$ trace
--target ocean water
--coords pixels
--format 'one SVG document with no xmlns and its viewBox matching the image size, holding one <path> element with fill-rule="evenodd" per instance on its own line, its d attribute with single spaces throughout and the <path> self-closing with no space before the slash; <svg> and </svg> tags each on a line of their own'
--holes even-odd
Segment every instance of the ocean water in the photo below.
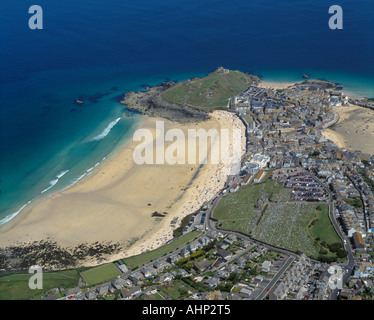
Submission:
<svg viewBox="0 0 374 320">
<path fill-rule="evenodd" d="M 0 191 L 0 224 L 7 222 L 23 209 L 39 199 L 64 188 L 87 176 L 131 137 L 141 120 L 140 115 L 125 116 L 125 111 L 118 101 L 119 97 L 129 90 L 141 90 L 143 84 L 155 85 L 165 80 L 185 80 L 192 76 L 203 76 L 220 66 L 262 75 L 267 81 L 300 81 L 302 74 L 306 73 L 315 78 L 322 78 L 341 83 L 350 94 L 374 97 L 374 2 L 370 0 L 355 1 L 341 0 L 337 3 L 343 8 L 343 30 L 330 30 L 328 26 L 330 4 L 322 0 L 250 0 L 233 0 L 229 2 L 209 0 L 161 0 L 111 0 L 106 2 L 95 0 L 72 1 L 42 0 L 35 1 L 43 10 L 43 30 L 30 30 L 28 26 L 30 2 L 25 0 L 2 0 L 0 4 Z M 85 100 L 83 106 L 73 103 L 79 96 Z"/>
</svg>

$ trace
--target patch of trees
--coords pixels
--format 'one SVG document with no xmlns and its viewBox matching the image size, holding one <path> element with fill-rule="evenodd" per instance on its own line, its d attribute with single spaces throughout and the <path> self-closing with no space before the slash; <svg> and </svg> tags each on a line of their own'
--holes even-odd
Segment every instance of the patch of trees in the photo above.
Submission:
<svg viewBox="0 0 374 320">
<path fill-rule="evenodd" d="M 345 258 L 347 254 L 342 244 L 337 242 L 332 244 L 328 244 L 324 241 L 320 241 L 321 248 L 319 249 L 319 253 L 318 260 L 319 260 L 323 262 L 330 263 L 336 261 L 336 257 L 339 258 Z M 325 256 L 328 254 L 328 250 L 336 256 L 330 255 L 332 256 Z"/>
<path fill-rule="evenodd" d="M 173 235 L 174 237 L 178 237 L 182 235 L 183 234 L 183 230 L 187 225 L 190 221 L 193 214 L 192 214 L 185 216 L 181 221 L 181 225 L 173 231 Z"/>
<path fill-rule="evenodd" d="M 188 262 L 192 262 L 192 264 L 189 264 L 190 268 L 187 269 L 193 268 L 193 261 L 202 256 L 205 255 L 205 251 L 201 249 L 193 253 L 188 257 L 179 259 L 177 262 L 178 267 L 179 266 L 182 266 L 188 263 Z"/>
</svg>

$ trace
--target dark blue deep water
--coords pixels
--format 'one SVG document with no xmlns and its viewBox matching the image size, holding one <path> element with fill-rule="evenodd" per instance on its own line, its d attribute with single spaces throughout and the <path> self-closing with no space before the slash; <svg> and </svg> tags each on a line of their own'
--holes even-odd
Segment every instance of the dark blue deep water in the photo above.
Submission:
<svg viewBox="0 0 374 320">
<path fill-rule="evenodd" d="M 140 90 L 142 84 L 155 85 L 167 79 L 184 80 L 192 76 L 202 76 L 213 71 L 219 66 L 263 75 L 266 81 L 300 81 L 303 73 L 341 83 L 352 94 L 374 97 L 374 2 L 370 0 L 355 1 L 297 0 L 236 0 L 224 1 L 202 0 L 111 0 L 107 1 L 89 0 L 37 0 L 33 2 L 22 0 L 1 0 L 0 8 L 0 225 L 8 220 L 29 202 L 74 183 L 92 167 L 99 163 L 130 136 L 139 124 L 140 116 L 123 117 L 123 109 L 117 97 L 129 90 Z M 343 7 L 343 30 L 330 30 L 328 26 L 328 9 L 333 3 Z M 31 4 L 41 5 L 43 12 L 44 30 L 30 30 L 28 26 L 29 15 L 28 10 Z M 84 105 L 74 105 L 74 99 L 84 97 Z"/>
</svg>

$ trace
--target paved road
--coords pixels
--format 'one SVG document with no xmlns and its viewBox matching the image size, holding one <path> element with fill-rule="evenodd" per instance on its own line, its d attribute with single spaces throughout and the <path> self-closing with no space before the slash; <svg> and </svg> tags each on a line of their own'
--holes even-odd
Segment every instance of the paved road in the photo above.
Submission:
<svg viewBox="0 0 374 320">
<path fill-rule="evenodd" d="M 255 300 L 262 300 L 270 291 L 284 273 L 290 266 L 294 260 L 295 260 L 296 256 L 290 256 L 288 260 L 286 262 L 278 272 L 269 283 L 258 296 Z"/>
<path fill-rule="evenodd" d="M 329 216 L 332 223 L 338 235 L 343 241 L 345 249 L 347 252 L 347 260 L 344 264 L 340 264 L 343 269 L 344 274 L 343 277 L 343 284 L 348 281 L 353 271 L 355 261 L 353 255 L 352 250 L 349 239 L 343 233 L 339 225 L 334 216 L 334 204 L 332 198 L 332 194 L 328 187 L 324 183 L 314 176 L 314 177 L 327 191 L 329 195 L 329 198 L 327 202 L 329 207 Z M 216 227 L 217 221 L 212 222 L 211 218 L 214 211 L 219 202 L 224 195 L 225 194 L 220 194 L 216 199 L 211 201 L 212 206 L 208 210 L 206 218 L 206 224 L 207 230 L 212 230 L 221 231 Z M 264 245 L 276 251 L 281 252 L 296 257 L 294 253 L 284 249 L 284 250 L 258 241 L 247 236 L 248 239 L 253 242 Z M 330 299 L 335 300 L 337 299 L 338 289 L 335 289 L 331 291 Z M 237 232 L 225 230 L 225 233 L 229 233 L 234 234 L 240 237 L 247 237 L 242 234 Z M 233 178 L 228 178 L 227 183 L 228 186 L 227 191 L 234 183 Z"/>
<path fill-rule="evenodd" d="M 324 186 L 329 194 L 328 207 L 329 205 L 329 217 L 338 235 L 342 240 L 344 244 L 344 247 L 347 253 L 347 258 L 346 263 L 340 264 L 343 269 L 344 274 L 343 277 L 343 284 L 348 282 L 353 271 L 354 266 L 355 262 L 349 238 L 343 233 L 338 223 L 335 218 L 334 213 L 334 203 L 332 199 L 332 194 L 328 187 L 323 184 L 317 177 L 315 179 Z M 330 300 L 336 300 L 338 293 L 338 289 L 331 290 Z"/>
</svg>

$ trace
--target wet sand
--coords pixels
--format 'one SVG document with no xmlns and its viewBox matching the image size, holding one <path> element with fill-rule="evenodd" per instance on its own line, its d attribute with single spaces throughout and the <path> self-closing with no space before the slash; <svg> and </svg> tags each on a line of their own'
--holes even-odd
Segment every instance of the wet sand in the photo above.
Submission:
<svg viewBox="0 0 374 320">
<path fill-rule="evenodd" d="M 199 164 L 151 164 L 137 165 L 133 159 L 133 151 L 140 142 L 130 141 L 127 145 L 117 152 L 105 165 L 77 184 L 38 203 L 5 225 L 0 232 L 0 247 L 48 239 L 56 242 L 59 246 L 68 248 L 77 246 L 82 243 L 109 242 L 119 243 L 123 249 L 120 254 L 108 257 L 109 261 L 136 254 L 159 247 L 172 238 L 173 229 L 169 225 L 173 218 L 178 217 L 178 223 L 185 216 L 200 208 L 203 203 L 209 200 L 223 187 L 227 177 L 225 169 L 228 165 L 207 163 L 199 170 Z M 159 120 L 164 121 L 165 130 L 178 128 L 187 134 L 189 128 L 203 129 L 238 128 L 242 130 L 243 152 L 245 148 L 244 127 L 239 119 L 233 114 L 223 111 L 215 111 L 210 120 L 198 124 L 184 125 L 162 119 L 143 117 L 141 128 L 150 130 L 156 138 L 155 122 Z M 154 211 L 167 214 L 164 218 L 152 217 Z M 213 144 L 212 149 L 220 146 Z M 153 148 L 155 154 L 155 142 Z"/>
</svg>

